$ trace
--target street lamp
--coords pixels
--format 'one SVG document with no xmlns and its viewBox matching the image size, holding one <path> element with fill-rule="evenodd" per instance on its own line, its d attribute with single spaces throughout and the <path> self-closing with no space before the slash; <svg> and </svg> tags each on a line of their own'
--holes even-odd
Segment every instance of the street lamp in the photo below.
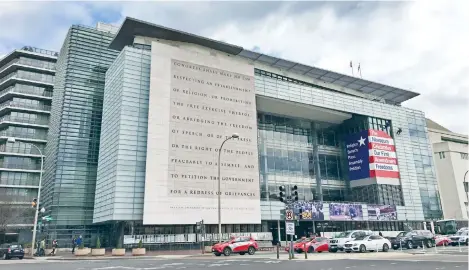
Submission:
<svg viewBox="0 0 469 270">
<path fill-rule="evenodd" d="M 221 183 L 220 170 L 221 164 L 220 166 L 221 154 L 223 146 L 228 140 L 233 139 L 239 138 L 239 136 L 237 133 L 233 133 L 230 137 L 226 138 L 222 143 L 219 149 L 218 162 L 218 234 L 219 242 L 220 244 L 222 240 L 221 224 Z"/>
<path fill-rule="evenodd" d="M 468 217 L 469 219 L 469 185 L 468 183 L 468 187 L 467 191 L 464 184 L 466 183 L 466 177 L 469 171 L 469 170 L 467 170 L 464 175 L 463 181 L 463 185 L 464 191 L 466 195 L 467 204 L 465 204 L 466 210 Z"/>
<path fill-rule="evenodd" d="M 41 164 L 39 181 L 39 185 L 37 198 L 37 202 L 35 211 L 35 215 L 33 227 L 33 234 L 31 246 L 31 256 L 35 255 L 34 254 L 34 249 L 36 238 L 36 234 L 37 226 L 38 216 L 40 201 L 41 190 L 43 169 L 44 157 L 40 148 L 35 145 L 31 143 L 26 142 L 22 142 L 32 146 L 38 150 L 41 156 Z M 16 142 L 15 138 L 11 137 L 10 136 L 7 140 L 8 143 L 14 143 Z M 42 213 L 43 208 L 45 212 L 45 209 L 43 207 L 41 210 Z"/>
</svg>

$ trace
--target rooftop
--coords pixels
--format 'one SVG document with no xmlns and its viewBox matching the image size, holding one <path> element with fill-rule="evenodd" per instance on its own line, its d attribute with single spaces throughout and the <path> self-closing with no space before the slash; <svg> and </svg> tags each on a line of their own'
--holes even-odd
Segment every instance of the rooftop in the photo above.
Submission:
<svg viewBox="0 0 469 270">
<path fill-rule="evenodd" d="M 257 62 L 309 77 L 318 80 L 366 94 L 374 96 L 383 99 L 388 103 L 397 105 L 403 102 L 419 95 L 418 93 L 403 89 L 398 88 L 327 70 L 275 57 L 252 51 L 247 50 L 240 46 L 234 45 L 185 32 L 165 27 L 129 17 L 127 16 L 109 47 L 116 50 L 122 50 L 125 46 L 132 45 L 135 36 L 143 36 L 168 40 L 190 43 L 203 46 L 230 54 L 246 58 L 252 61 Z"/>
<path fill-rule="evenodd" d="M 20 55 L 24 55 L 27 54 L 35 57 L 36 58 L 42 59 L 55 60 L 56 61 L 58 57 L 58 52 L 47 50 L 29 46 L 25 46 L 20 49 L 17 49 L 4 56 L 3 58 L 0 58 L 0 67 L 1 67 L 8 63 Z"/>
</svg>

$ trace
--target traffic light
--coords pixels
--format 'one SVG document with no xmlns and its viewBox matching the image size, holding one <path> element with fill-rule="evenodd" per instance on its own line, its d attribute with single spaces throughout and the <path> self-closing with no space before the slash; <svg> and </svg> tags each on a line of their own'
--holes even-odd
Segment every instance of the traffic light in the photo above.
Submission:
<svg viewBox="0 0 469 270">
<path fill-rule="evenodd" d="M 286 191 L 285 186 L 281 185 L 283 186 L 279 186 L 279 199 L 281 202 L 285 202 L 286 200 Z"/>
<path fill-rule="evenodd" d="M 37 206 L 37 200 L 38 199 L 34 198 L 31 204 L 33 209 L 34 208 Z"/>
<path fill-rule="evenodd" d="M 297 201 L 298 201 L 298 188 L 295 184 L 292 188 L 292 194 L 291 192 L 292 198 L 292 200 Z"/>
</svg>

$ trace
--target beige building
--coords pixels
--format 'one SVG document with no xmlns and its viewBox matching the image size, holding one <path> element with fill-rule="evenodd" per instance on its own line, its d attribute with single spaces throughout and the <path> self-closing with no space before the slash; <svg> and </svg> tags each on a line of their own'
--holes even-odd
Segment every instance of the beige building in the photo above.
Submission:
<svg viewBox="0 0 469 270">
<path fill-rule="evenodd" d="M 455 133 L 427 118 L 427 123 L 429 138 L 432 144 L 436 171 L 444 217 L 445 219 L 468 220 L 468 184 L 469 180 L 468 145 L 468 136 Z"/>
</svg>

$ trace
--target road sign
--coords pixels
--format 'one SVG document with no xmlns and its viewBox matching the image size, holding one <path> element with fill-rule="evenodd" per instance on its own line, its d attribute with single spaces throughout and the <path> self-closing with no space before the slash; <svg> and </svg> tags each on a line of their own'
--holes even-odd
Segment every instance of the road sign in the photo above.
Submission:
<svg viewBox="0 0 469 270">
<path fill-rule="evenodd" d="M 286 210 L 285 213 L 285 219 L 288 220 L 294 220 L 294 214 L 293 210 Z"/>
<path fill-rule="evenodd" d="M 289 235 L 295 235 L 295 226 L 294 222 L 286 222 L 286 234 Z"/>
</svg>

